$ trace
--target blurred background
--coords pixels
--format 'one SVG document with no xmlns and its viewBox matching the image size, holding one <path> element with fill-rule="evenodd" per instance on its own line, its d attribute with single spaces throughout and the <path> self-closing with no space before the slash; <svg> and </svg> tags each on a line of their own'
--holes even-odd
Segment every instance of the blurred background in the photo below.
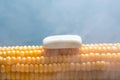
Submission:
<svg viewBox="0 0 120 80">
<path fill-rule="evenodd" d="M 120 0 L 0 0 L 0 46 L 4 46 L 21 45 L 42 45 L 42 41 L 46 36 L 64 34 L 76 34 L 81 36 L 83 40 L 83 43 L 111 43 L 120 42 Z"/>
</svg>

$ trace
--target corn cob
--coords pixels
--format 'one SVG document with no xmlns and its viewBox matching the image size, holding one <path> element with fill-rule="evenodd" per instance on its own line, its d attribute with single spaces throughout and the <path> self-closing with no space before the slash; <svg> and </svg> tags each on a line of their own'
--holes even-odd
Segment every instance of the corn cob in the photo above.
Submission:
<svg viewBox="0 0 120 80">
<path fill-rule="evenodd" d="M 55 53 L 53 50 L 53 56 L 48 55 L 45 48 L 41 46 L 25 46 L 5 47 L 0 47 L 0 80 L 109 80 L 107 79 L 114 80 L 119 80 L 120 72 L 120 45 L 119 43 L 113 44 L 107 44 L 103 43 L 105 44 L 84 44 L 78 49 L 76 49 L 80 51 L 76 54 L 73 54 L 75 49 L 65 49 L 59 50 L 61 49 L 56 49 Z M 62 54 L 56 54 L 56 51 Z M 61 52 L 65 52 L 65 54 L 64 54 Z M 52 52 L 52 50 L 49 51 Z M 72 54 L 67 54 L 70 53 Z"/>
</svg>

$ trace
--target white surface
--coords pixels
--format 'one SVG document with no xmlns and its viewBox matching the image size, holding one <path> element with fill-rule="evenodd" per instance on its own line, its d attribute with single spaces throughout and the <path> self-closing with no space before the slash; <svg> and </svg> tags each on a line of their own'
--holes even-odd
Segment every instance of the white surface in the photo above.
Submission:
<svg viewBox="0 0 120 80">
<path fill-rule="evenodd" d="M 43 46 L 47 48 L 52 49 L 65 48 L 79 48 L 81 46 L 82 42 L 81 37 L 77 35 L 56 35 L 54 36 L 50 36 L 46 37 L 43 41 Z"/>
</svg>

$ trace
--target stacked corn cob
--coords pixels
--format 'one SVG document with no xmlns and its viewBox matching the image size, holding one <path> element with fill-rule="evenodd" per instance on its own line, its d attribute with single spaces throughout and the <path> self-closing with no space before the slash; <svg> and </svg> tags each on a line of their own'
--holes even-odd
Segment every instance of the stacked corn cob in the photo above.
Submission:
<svg viewBox="0 0 120 80">
<path fill-rule="evenodd" d="M 63 54 L 62 53 L 59 49 L 56 51 L 61 53 L 53 56 L 47 55 L 44 48 L 41 46 L 25 46 L 7 47 L 0 47 L 0 80 L 119 80 L 120 76 L 120 44 L 118 43 L 115 44 L 83 44 L 79 49 L 79 53 L 73 55 L 72 52 L 74 53 L 74 49 L 72 50 L 68 49 L 68 51 L 65 50 L 62 51 L 66 53 L 66 54 Z M 72 54 L 68 54 L 67 53 L 67 52 L 70 53 Z M 57 53 L 56 52 L 52 52 L 55 53 Z"/>
</svg>

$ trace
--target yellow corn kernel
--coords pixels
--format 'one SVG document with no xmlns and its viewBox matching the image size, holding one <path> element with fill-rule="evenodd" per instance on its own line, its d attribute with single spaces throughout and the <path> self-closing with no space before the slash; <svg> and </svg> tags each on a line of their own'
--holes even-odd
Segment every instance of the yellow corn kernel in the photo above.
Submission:
<svg viewBox="0 0 120 80">
<path fill-rule="evenodd" d="M 21 57 L 16 57 L 16 62 L 18 63 L 22 63 L 22 61 Z"/>
<path fill-rule="evenodd" d="M 45 59 L 44 56 L 42 56 L 41 55 L 40 60 L 43 65 L 45 63 Z"/>
<path fill-rule="evenodd" d="M 57 72 L 58 71 L 57 66 L 57 64 L 55 62 L 53 65 L 53 72 Z M 46 66 L 46 68 L 47 68 L 47 67 Z"/>
<path fill-rule="evenodd" d="M 76 63 L 76 66 L 75 71 L 80 71 L 81 67 L 80 63 Z"/>
<path fill-rule="evenodd" d="M 8 57 L 6 59 L 6 64 L 11 65 L 11 59 L 12 58 Z"/>
<path fill-rule="evenodd" d="M 66 71 L 66 67 L 64 63 L 61 64 L 62 70 L 61 68 L 62 72 L 64 72 Z M 73 68 L 73 65 L 71 65 L 71 68 Z M 53 70 L 54 70 L 54 69 L 53 68 Z"/>
<path fill-rule="evenodd" d="M 11 71 L 14 72 L 16 72 L 16 65 L 12 65 L 11 67 Z M 20 69 L 22 69 L 21 66 Z"/>
<path fill-rule="evenodd" d="M 8 72 L 6 73 L 10 72 L 10 65 L 9 65 L 5 67 L 5 72 Z"/>
<path fill-rule="evenodd" d="M 42 73 L 43 73 L 43 69 L 44 69 L 42 64 L 39 64 L 38 67 L 39 72 Z M 30 69 L 31 69 L 31 68 L 30 67 Z M 48 67 L 48 69 L 49 69 L 49 68 Z"/>
<path fill-rule="evenodd" d="M 102 53 L 101 56 L 101 60 L 106 61 L 106 57 L 104 53 Z"/>
<path fill-rule="evenodd" d="M 116 53 L 112 53 L 111 57 L 113 62 L 116 62 L 117 60 L 117 54 Z"/>
<path fill-rule="evenodd" d="M 26 63 L 27 61 L 27 64 L 31 64 L 32 57 L 31 59 L 31 57 L 27 57 L 26 61 L 27 59 Z"/>
<path fill-rule="evenodd" d="M 16 80 L 20 80 L 20 74 L 22 74 L 18 72 L 14 73 L 16 74 Z M 26 76 L 26 75 L 25 74 L 25 76 Z M 8 78 L 8 80 L 9 80 L 9 79 Z"/>
<path fill-rule="evenodd" d="M 7 54 L 4 50 L 2 53 L 4 58 L 5 56 L 6 58 Z"/>
<path fill-rule="evenodd" d="M 16 65 L 16 72 L 20 72 L 21 66 L 18 62 Z"/>
<path fill-rule="evenodd" d="M 4 73 L 5 71 L 5 66 L 3 65 L 0 66 L 1 68 L 1 73 Z"/>
<path fill-rule="evenodd" d="M 11 80 L 16 80 L 16 74 L 15 73 L 11 73 Z"/>
<path fill-rule="evenodd" d="M 91 64 L 92 63 L 88 62 L 86 64 L 86 69 L 87 71 L 91 71 Z"/>
<path fill-rule="evenodd" d="M 51 64 L 48 65 L 48 70 L 49 72 L 53 72 L 53 68 Z"/>
<path fill-rule="evenodd" d="M 24 72 L 25 70 L 25 66 L 26 65 L 22 64 L 20 66 L 20 72 Z"/>
<path fill-rule="evenodd" d="M 25 73 L 21 73 L 20 78 L 22 80 L 26 79 L 25 78 Z"/>
<path fill-rule="evenodd" d="M 39 74 L 37 73 L 35 73 L 35 80 L 39 80 Z M 29 76 L 28 75 L 28 79 L 24 79 L 27 80 L 29 80 Z M 47 75 L 46 77 L 48 77 Z M 49 79 L 48 78 L 48 80 L 49 80 Z"/>
<path fill-rule="evenodd" d="M 6 79 L 10 80 L 10 77 L 11 75 L 9 71 L 6 76 Z"/>
<path fill-rule="evenodd" d="M 29 68 L 30 69 L 28 64 L 26 64 L 24 65 L 25 69 L 24 67 L 26 73 L 29 72 Z M 35 64 L 35 69 L 37 69 L 36 65 Z M 36 71 L 35 70 L 35 72 L 36 72 Z"/>
<path fill-rule="evenodd" d="M 15 64 L 16 62 L 16 57 L 11 57 L 11 64 Z"/>
<path fill-rule="evenodd" d="M 94 53 L 90 53 L 89 55 L 90 57 L 90 61 L 94 61 L 95 56 Z"/>
<path fill-rule="evenodd" d="M 6 78 L 6 73 L 2 73 L 1 75 L 1 79 L 0 80 L 5 80 Z"/>
<path fill-rule="evenodd" d="M 25 64 L 26 62 L 26 57 L 22 57 L 21 63 Z"/>
<path fill-rule="evenodd" d="M 81 66 L 81 70 L 84 71 L 86 70 L 86 63 L 82 63 Z"/>
<path fill-rule="evenodd" d="M 35 64 L 35 68 L 34 72 L 37 73 L 39 72 L 39 68 L 38 64 Z"/>
<path fill-rule="evenodd" d="M 30 64 L 30 72 L 34 72 L 34 65 L 32 64 Z"/>
<path fill-rule="evenodd" d="M 24 80 L 30 80 L 30 76 L 28 75 L 31 73 L 25 73 Z M 37 77 L 38 76 L 35 76 L 35 80 Z M 37 75 L 36 73 L 35 75 Z M 37 78 L 37 80 L 38 80 L 38 79 Z"/>
<path fill-rule="evenodd" d="M 95 61 L 100 61 L 100 53 L 96 53 L 95 56 Z"/>
<path fill-rule="evenodd" d="M 36 57 L 36 63 L 39 64 L 40 62 L 40 57 Z"/>
</svg>

